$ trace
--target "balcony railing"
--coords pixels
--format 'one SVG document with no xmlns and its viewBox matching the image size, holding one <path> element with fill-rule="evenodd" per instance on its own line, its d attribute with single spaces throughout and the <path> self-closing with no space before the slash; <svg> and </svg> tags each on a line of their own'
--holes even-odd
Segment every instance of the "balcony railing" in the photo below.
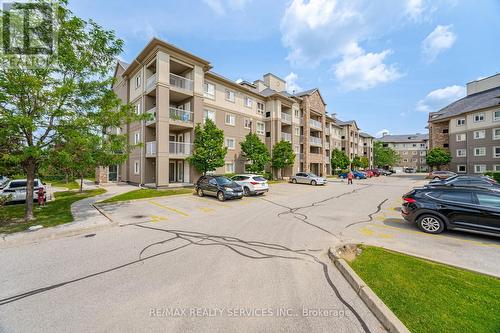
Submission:
<svg viewBox="0 0 500 333">
<path fill-rule="evenodd" d="M 281 135 L 282 140 L 286 141 L 291 142 L 292 138 L 292 135 L 290 133 L 286 133 L 282 132 Z"/>
<path fill-rule="evenodd" d="M 146 120 L 146 124 L 147 126 L 155 123 L 156 121 L 156 107 L 153 107 L 146 112 L 151 115 L 150 118 L 151 119 Z"/>
<path fill-rule="evenodd" d="M 156 141 L 152 141 L 154 142 L 147 142 L 146 145 L 146 156 L 156 156 Z"/>
<path fill-rule="evenodd" d="M 291 124 L 292 119 L 291 115 L 283 112 L 281 114 L 281 118 L 282 122 L 284 122 L 290 124 Z"/>
<path fill-rule="evenodd" d="M 170 155 L 181 156 L 190 156 L 192 153 L 193 148 L 193 144 L 192 143 L 188 143 L 171 141 L 169 143 L 169 151 Z"/>
<path fill-rule="evenodd" d="M 174 74 L 170 73 L 170 85 L 181 89 L 189 91 L 193 91 L 193 80 Z"/>
<path fill-rule="evenodd" d="M 170 114 L 169 112 L 170 119 L 187 123 L 192 123 L 193 121 L 193 112 L 189 110 L 185 110 L 176 108 L 174 107 L 170 107 Z"/>
<path fill-rule="evenodd" d="M 146 90 L 148 91 L 154 87 L 156 85 L 157 81 L 157 75 L 156 73 L 154 74 L 148 78 L 147 77 L 146 84 Z"/>
<path fill-rule="evenodd" d="M 322 123 L 316 120 L 310 119 L 309 122 L 310 126 L 314 128 L 321 129 L 322 127 Z"/>
<path fill-rule="evenodd" d="M 322 143 L 322 139 L 317 137 L 310 136 L 310 139 L 309 137 L 310 144 L 321 145 Z"/>
</svg>

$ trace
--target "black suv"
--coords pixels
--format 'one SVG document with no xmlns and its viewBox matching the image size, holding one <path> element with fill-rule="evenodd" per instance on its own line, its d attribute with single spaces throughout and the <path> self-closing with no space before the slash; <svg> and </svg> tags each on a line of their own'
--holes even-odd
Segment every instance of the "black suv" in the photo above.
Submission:
<svg viewBox="0 0 500 333">
<path fill-rule="evenodd" d="M 201 197 L 205 195 L 209 195 L 217 197 L 221 201 L 228 199 L 236 198 L 241 199 L 243 196 L 243 188 L 235 182 L 228 178 L 224 176 L 210 175 L 201 176 L 195 185 L 195 189 L 198 195 Z"/>
<path fill-rule="evenodd" d="M 443 180 L 433 180 L 425 187 L 443 186 L 447 186 L 454 187 L 458 186 L 467 187 L 477 187 L 500 191 L 500 185 L 494 180 L 486 176 L 457 175 Z"/>
<path fill-rule="evenodd" d="M 441 233 L 445 229 L 459 230 L 500 236 L 500 193 L 496 191 L 475 187 L 434 187 L 418 188 L 411 191 L 403 196 L 402 216 L 408 221 L 416 223 L 417 227 L 421 230 L 428 233 L 435 234 Z"/>
</svg>

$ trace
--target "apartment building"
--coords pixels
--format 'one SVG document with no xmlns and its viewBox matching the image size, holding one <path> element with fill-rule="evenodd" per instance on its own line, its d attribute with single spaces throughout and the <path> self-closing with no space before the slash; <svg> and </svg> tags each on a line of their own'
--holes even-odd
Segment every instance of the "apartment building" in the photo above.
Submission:
<svg viewBox="0 0 500 333">
<path fill-rule="evenodd" d="M 357 124 L 355 120 L 345 121 L 335 119 L 335 124 L 341 128 L 341 150 L 344 151 L 350 160 L 357 156 L 362 157 L 368 157 L 370 164 L 370 168 L 373 168 L 373 141 L 374 137 L 368 134 L 361 131 Z"/>
<path fill-rule="evenodd" d="M 467 83 L 467 95 L 463 98 L 452 103 L 439 111 L 430 113 L 428 122 L 429 132 L 429 148 L 442 147 L 450 151 L 452 159 L 446 169 L 459 173 L 480 174 L 492 170 L 500 171 L 500 73 L 486 78 Z"/>
<path fill-rule="evenodd" d="M 124 102 L 131 103 L 138 114 L 148 112 L 152 119 L 123 126 L 120 131 L 127 134 L 130 144 L 142 144 L 132 151 L 127 162 L 122 165 L 97 169 L 97 177 L 101 182 L 117 180 L 154 187 L 176 186 L 193 183 L 200 175 L 187 161 L 193 150 L 194 127 L 208 118 L 212 119 L 224 132 L 228 152 L 225 158 L 225 166 L 217 169 L 216 173 L 244 172 L 247 162 L 240 149 L 240 143 L 250 131 L 257 133 L 270 149 L 281 140 L 289 141 L 297 155 L 294 166 L 282 172 L 285 177 L 300 171 L 310 171 L 325 176 L 329 171 L 331 147 L 341 147 L 341 126 L 332 121 L 327 121 L 326 104 L 317 88 L 290 95 L 286 90 L 286 82 L 270 72 L 254 82 L 234 82 L 212 71 L 212 66 L 208 61 L 154 37 L 130 64 L 121 61 L 117 62 L 113 89 Z"/>
<path fill-rule="evenodd" d="M 428 147 L 429 135 L 417 133 L 418 134 L 388 135 L 384 135 L 376 140 L 383 143 L 383 147 L 388 147 L 393 149 L 399 154 L 399 162 L 394 167 L 395 172 L 402 172 L 406 168 L 413 168 L 419 172 L 423 172 L 428 171 L 428 167 L 426 163 L 426 158 Z"/>
</svg>

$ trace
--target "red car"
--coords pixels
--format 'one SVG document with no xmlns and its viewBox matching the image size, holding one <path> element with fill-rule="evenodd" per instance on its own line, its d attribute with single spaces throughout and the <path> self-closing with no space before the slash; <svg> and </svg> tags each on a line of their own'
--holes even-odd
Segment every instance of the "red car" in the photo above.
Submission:
<svg viewBox="0 0 500 333">
<path fill-rule="evenodd" d="M 371 170 L 365 170 L 364 172 L 366 173 L 368 178 L 374 177 L 375 175 L 373 171 Z"/>
<path fill-rule="evenodd" d="M 376 168 L 374 169 L 369 170 L 373 173 L 375 177 L 379 177 L 381 174 L 379 169 Z"/>
</svg>

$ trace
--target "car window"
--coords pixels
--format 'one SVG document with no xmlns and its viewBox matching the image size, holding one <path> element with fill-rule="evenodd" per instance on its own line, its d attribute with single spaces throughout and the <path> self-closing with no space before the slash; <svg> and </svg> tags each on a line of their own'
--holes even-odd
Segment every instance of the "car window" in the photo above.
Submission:
<svg viewBox="0 0 500 333">
<path fill-rule="evenodd" d="M 229 179 L 225 177 L 221 176 L 218 177 L 215 177 L 216 182 L 220 185 L 227 185 L 233 182 Z"/>
<path fill-rule="evenodd" d="M 243 180 L 243 177 L 241 176 L 233 176 L 231 179 L 234 181 L 238 181 Z"/>
<path fill-rule="evenodd" d="M 458 191 L 445 191 L 447 192 L 442 192 L 439 198 L 441 200 L 453 202 L 466 203 L 474 203 L 472 193 L 468 192 Z"/>
<path fill-rule="evenodd" d="M 479 185 L 486 186 L 490 185 L 491 187 L 491 183 L 484 180 L 478 179 L 473 179 L 475 180 L 470 180 L 470 184 L 473 185 Z"/>
<path fill-rule="evenodd" d="M 312 178 L 316 177 L 318 176 L 313 173 L 309 173 L 308 176 Z"/>
<path fill-rule="evenodd" d="M 305 176 L 304 175 L 303 173 L 297 173 L 296 176 L 301 177 Z"/>
<path fill-rule="evenodd" d="M 216 179 L 212 178 L 209 180 L 209 184 L 212 185 L 217 185 L 217 183 Z"/>
<path fill-rule="evenodd" d="M 26 183 L 28 182 L 24 181 L 14 181 L 9 184 L 10 189 L 11 188 L 15 188 L 26 187 Z"/>
<path fill-rule="evenodd" d="M 498 196 L 488 195 L 490 194 L 477 193 L 476 196 L 480 205 L 483 206 L 496 208 L 500 208 L 500 197 Z"/>
<path fill-rule="evenodd" d="M 267 181 L 265 178 L 258 176 L 253 178 L 255 179 L 253 180 L 258 181 Z"/>
<path fill-rule="evenodd" d="M 452 184 L 456 186 L 464 186 L 469 184 L 469 181 L 464 179 L 462 179 L 458 180 L 449 182 L 446 182 Z"/>
</svg>

